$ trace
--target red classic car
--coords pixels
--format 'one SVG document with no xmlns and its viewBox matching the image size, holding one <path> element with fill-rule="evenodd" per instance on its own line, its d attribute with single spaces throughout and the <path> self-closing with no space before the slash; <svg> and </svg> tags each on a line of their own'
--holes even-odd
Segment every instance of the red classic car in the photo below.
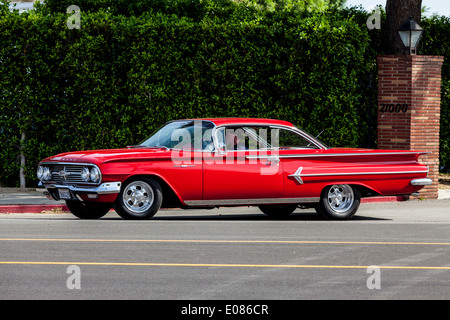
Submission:
<svg viewBox="0 0 450 320">
<path fill-rule="evenodd" d="M 289 215 L 297 208 L 314 207 L 319 215 L 327 219 L 349 219 L 355 214 L 359 206 L 361 197 L 416 194 L 424 186 L 433 183 L 427 178 L 428 166 L 419 163 L 417 158 L 425 152 L 398 150 L 380 150 L 345 148 L 331 148 L 286 121 L 248 118 L 215 118 L 178 120 L 169 122 L 140 144 L 121 149 L 84 151 L 65 153 L 47 158 L 39 164 L 37 175 L 46 197 L 56 200 L 65 200 L 70 211 L 79 218 L 88 219 L 100 218 L 113 207 L 120 216 L 126 219 L 149 219 L 162 207 L 195 208 L 206 208 L 226 206 L 257 206 L 267 215 L 277 217 Z"/>
</svg>

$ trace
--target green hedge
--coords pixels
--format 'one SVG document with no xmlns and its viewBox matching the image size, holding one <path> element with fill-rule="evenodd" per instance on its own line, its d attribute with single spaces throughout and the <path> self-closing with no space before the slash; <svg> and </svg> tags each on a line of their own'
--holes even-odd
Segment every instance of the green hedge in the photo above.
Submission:
<svg viewBox="0 0 450 320">
<path fill-rule="evenodd" d="M 442 70 L 441 101 L 440 141 L 440 161 L 441 171 L 450 172 L 450 49 L 448 45 L 450 42 L 450 17 L 440 16 L 432 16 L 431 18 L 425 19 L 421 22 L 421 26 L 425 30 L 423 38 L 421 41 L 421 54 L 444 56 L 445 60 Z"/>
<path fill-rule="evenodd" d="M 333 10 L 313 13 L 299 10 L 284 10 L 264 11 L 252 6 L 226 0 L 216 1 L 161 0 L 143 1 L 116 1 L 120 5 L 111 7 L 111 1 L 78 1 L 82 11 L 81 29 L 68 29 L 66 25 L 68 2 L 53 0 L 29 13 L 10 12 L 6 5 L 0 5 L 0 145 L 0 184 L 18 187 L 19 157 L 21 147 L 27 159 L 26 168 L 27 184 L 36 185 L 35 172 L 38 161 L 49 155 L 72 150 L 121 147 L 139 142 L 166 121 L 179 118 L 236 116 L 267 117 L 288 120 L 314 134 L 323 131 L 321 138 L 328 145 L 353 147 L 374 145 L 376 123 L 368 124 L 376 119 L 376 87 L 368 88 L 369 73 L 376 74 L 373 40 L 364 23 L 360 23 L 356 14 Z M 27 135 L 24 142 L 19 141 L 23 131 Z"/>
</svg>

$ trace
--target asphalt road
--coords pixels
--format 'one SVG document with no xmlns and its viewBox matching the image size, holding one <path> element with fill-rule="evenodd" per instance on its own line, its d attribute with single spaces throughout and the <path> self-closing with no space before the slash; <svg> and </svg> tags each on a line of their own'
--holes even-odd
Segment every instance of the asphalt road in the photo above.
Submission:
<svg viewBox="0 0 450 320">
<path fill-rule="evenodd" d="M 286 220 L 273 220 L 263 215 L 255 208 L 243 208 L 184 211 L 180 210 L 160 211 L 151 221 L 123 221 L 113 211 L 98 221 L 80 220 L 68 214 L 0 214 L 0 299 L 110 299 L 225 300 L 252 300 L 333 299 L 450 299 L 450 200 L 362 204 L 358 214 L 352 221 L 321 221 L 312 210 L 299 210 Z"/>
</svg>

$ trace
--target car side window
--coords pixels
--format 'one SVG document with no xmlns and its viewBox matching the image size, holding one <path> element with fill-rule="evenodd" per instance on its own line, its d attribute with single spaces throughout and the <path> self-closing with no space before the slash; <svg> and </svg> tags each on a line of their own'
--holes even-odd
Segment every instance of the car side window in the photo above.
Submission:
<svg viewBox="0 0 450 320">
<path fill-rule="evenodd" d="M 262 147 L 266 148 L 266 143 L 259 137 L 259 133 L 262 127 L 256 126 L 229 126 L 220 128 L 217 132 L 217 136 L 219 149 L 224 149 L 228 151 L 254 150 L 258 150 Z M 264 142 L 261 146 L 260 142 Z"/>
<path fill-rule="evenodd" d="M 304 137 L 296 132 L 287 129 L 279 128 L 272 128 L 269 136 L 270 138 L 270 142 L 271 148 L 288 149 L 302 149 L 306 148 L 311 149 L 317 148 L 317 146 L 309 140 Z"/>
<path fill-rule="evenodd" d="M 231 126 L 220 128 L 217 133 L 218 143 L 219 147 L 225 148 L 227 151 L 248 150 L 263 150 L 294 149 L 317 148 L 316 145 L 295 131 L 278 127 L 262 126 Z"/>
<path fill-rule="evenodd" d="M 215 150 L 212 134 L 214 128 L 214 124 L 210 122 L 206 121 L 202 121 L 202 128 L 201 145 L 201 149 L 204 151 L 209 151 L 211 152 Z"/>
</svg>

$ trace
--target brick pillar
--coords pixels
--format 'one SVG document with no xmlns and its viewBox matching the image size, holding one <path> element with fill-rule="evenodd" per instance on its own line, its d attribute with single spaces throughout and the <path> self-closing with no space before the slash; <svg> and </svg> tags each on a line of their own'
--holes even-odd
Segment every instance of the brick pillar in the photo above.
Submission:
<svg viewBox="0 0 450 320">
<path fill-rule="evenodd" d="M 378 65 L 378 149 L 393 149 L 426 151 L 431 153 L 420 158 L 421 163 L 427 164 L 429 168 L 429 176 L 433 181 L 433 185 L 428 186 L 421 190 L 420 197 L 427 199 L 438 199 L 439 146 L 441 83 L 441 69 L 444 59 L 440 56 L 400 55 L 386 55 L 377 57 Z"/>
</svg>

